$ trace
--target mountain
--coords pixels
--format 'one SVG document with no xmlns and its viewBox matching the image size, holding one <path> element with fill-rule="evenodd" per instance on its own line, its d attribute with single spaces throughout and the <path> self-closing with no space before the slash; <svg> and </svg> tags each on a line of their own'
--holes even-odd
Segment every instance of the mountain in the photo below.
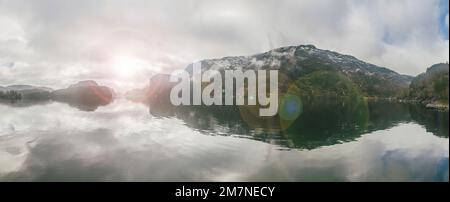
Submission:
<svg viewBox="0 0 450 202">
<path fill-rule="evenodd" d="M 52 91 L 52 89 L 50 88 L 44 87 L 40 87 L 29 85 L 11 85 L 6 87 L 7 88 L 10 90 L 21 91 L 27 91 L 27 90 L 31 91 L 35 90 L 36 91 Z"/>
<path fill-rule="evenodd" d="M 277 70 L 291 81 L 295 81 L 301 77 L 317 71 L 325 71 L 338 73 L 346 76 L 359 87 L 365 96 L 388 97 L 396 97 L 403 89 L 407 89 L 413 77 L 399 74 L 389 69 L 364 62 L 352 56 L 346 55 L 331 51 L 319 49 L 312 45 L 301 45 L 299 46 L 292 46 L 279 48 L 260 54 L 249 56 L 226 57 L 219 59 L 211 59 L 200 61 L 202 65 L 202 72 L 209 69 L 222 71 L 226 69 L 233 69 L 242 68 L 242 70 L 253 69 L 253 70 L 264 69 Z M 185 69 L 189 72 L 192 72 L 192 64 Z"/>
<path fill-rule="evenodd" d="M 51 92 L 54 91 L 50 88 L 44 87 L 40 87 L 28 85 L 13 85 L 5 87 L 10 91 L 14 91 L 21 94 L 22 95 L 22 99 L 29 100 L 49 100 L 51 97 Z"/>
<path fill-rule="evenodd" d="M 100 106 L 106 105 L 112 102 L 115 97 L 114 90 L 108 87 L 99 85 L 94 81 L 89 80 L 85 81 L 81 81 L 72 85 L 65 89 L 53 90 L 51 88 L 43 87 L 39 87 L 28 85 L 13 85 L 5 87 L 0 86 L 0 98 L 7 101 L 17 107 L 34 105 L 37 104 L 47 103 L 54 101 L 62 102 L 78 108 L 85 111 L 92 111 L 96 109 Z"/>
<path fill-rule="evenodd" d="M 86 81 L 82 81 L 72 85 L 65 89 L 56 90 L 51 93 L 52 99 L 56 101 L 68 103 L 69 105 L 74 106 L 82 110 L 89 111 L 93 111 L 99 106 L 107 105 L 113 101 L 114 97 L 114 90 L 108 87 L 98 85 L 95 81 L 90 80 Z"/>
<path fill-rule="evenodd" d="M 399 74 L 386 68 L 377 66 L 360 60 L 352 56 L 346 55 L 331 51 L 319 49 L 312 45 L 301 45 L 278 48 L 264 53 L 247 56 L 242 56 L 226 57 L 218 59 L 208 59 L 200 61 L 203 72 L 207 70 L 217 70 L 223 74 L 226 69 L 258 70 L 262 69 L 267 70 L 279 70 L 279 93 L 287 92 L 294 84 L 301 90 L 302 99 L 309 97 L 326 94 L 328 96 L 339 96 L 358 91 L 358 96 L 389 97 L 396 97 L 408 89 L 413 77 Z M 126 97 L 130 99 L 143 101 L 147 103 L 154 102 L 168 103 L 168 92 L 173 84 L 168 81 L 168 75 L 157 75 L 158 79 L 152 79 L 150 86 L 146 88 L 133 90 L 128 92 Z M 325 89 L 320 83 L 331 79 L 340 83 L 325 85 L 331 89 Z M 184 70 L 192 74 L 193 64 L 189 64 Z M 338 88 L 342 83 L 354 85 L 350 86 L 344 85 L 345 89 Z"/>
<path fill-rule="evenodd" d="M 413 99 L 421 102 L 425 104 L 431 104 L 428 106 L 437 105 L 447 105 L 448 109 L 449 91 L 449 63 L 439 63 L 441 64 L 436 64 L 428 68 L 425 73 L 423 73 L 414 78 L 410 85 L 409 92 L 409 99 Z"/>
<path fill-rule="evenodd" d="M 21 99 L 30 100 L 49 100 L 51 91 L 54 91 L 50 88 L 33 86 L 29 85 L 11 85 L 4 87 L 0 87 L 0 91 L 5 92 L 9 91 L 13 91 L 21 95 Z"/>
</svg>

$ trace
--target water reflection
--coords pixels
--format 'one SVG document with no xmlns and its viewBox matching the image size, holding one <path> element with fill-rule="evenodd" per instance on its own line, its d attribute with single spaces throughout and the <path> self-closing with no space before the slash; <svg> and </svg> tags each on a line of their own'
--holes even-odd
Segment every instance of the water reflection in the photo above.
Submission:
<svg viewBox="0 0 450 202">
<path fill-rule="evenodd" d="M 432 132 L 435 135 L 443 137 L 449 137 L 449 115 L 448 111 L 446 112 L 442 112 L 434 110 L 424 109 L 426 108 L 416 105 L 409 105 L 409 110 L 411 117 L 411 119 L 415 121 L 417 123 L 424 126 L 428 132 Z"/>
<path fill-rule="evenodd" d="M 150 114 L 157 117 L 175 117 L 181 119 L 190 127 L 201 131 L 206 134 L 221 135 L 227 135 L 231 134 L 274 144 L 289 148 L 312 149 L 323 146 L 332 145 L 355 140 L 362 135 L 373 131 L 389 129 L 399 124 L 413 122 L 423 126 L 434 135 L 448 138 L 448 112 L 430 110 L 416 104 L 394 102 L 381 100 L 375 101 L 367 101 L 359 99 L 350 101 L 345 101 L 333 99 L 322 99 L 318 98 L 304 103 L 302 115 L 286 128 L 283 127 L 279 117 L 268 119 L 249 120 L 248 115 L 244 115 L 241 108 L 230 106 L 216 106 L 212 107 L 200 106 L 185 106 L 156 108 L 150 107 Z"/>
<path fill-rule="evenodd" d="M 21 99 L 23 100 L 12 101 L 0 100 L 0 105 L 5 105 L 10 107 L 19 108 L 29 107 L 37 105 L 46 105 L 52 103 L 52 101 L 48 100 L 29 100 Z"/>
<path fill-rule="evenodd" d="M 415 105 L 391 103 L 367 102 L 342 107 L 342 103 L 329 101 L 316 108 L 304 101 L 305 106 L 301 116 L 288 129 L 283 129 L 279 121 L 267 120 L 258 128 L 243 120 L 239 108 L 181 107 L 170 111 L 122 100 L 117 100 L 92 112 L 85 112 L 61 103 L 51 103 L 18 108 L 0 104 L 0 181 L 226 181 L 448 181 L 448 159 L 449 155 L 448 128 L 448 113 L 426 110 Z"/>
</svg>

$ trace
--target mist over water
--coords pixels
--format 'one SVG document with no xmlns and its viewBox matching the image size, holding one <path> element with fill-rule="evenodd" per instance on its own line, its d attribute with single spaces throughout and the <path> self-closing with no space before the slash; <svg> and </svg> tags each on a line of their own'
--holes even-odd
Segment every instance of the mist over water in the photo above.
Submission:
<svg viewBox="0 0 450 202">
<path fill-rule="evenodd" d="M 273 124 L 269 121 L 263 123 L 253 120 L 239 108 L 226 114 L 206 108 L 191 108 L 177 109 L 169 116 L 159 115 L 154 107 L 119 99 L 108 105 L 99 107 L 93 111 L 87 111 L 61 103 L 53 102 L 25 105 L 0 104 L 0 181 L 448 181 L 449 163 L 448 112 L 431 111 L 411 104 L 370 102 L 357 105 L 346 105 L 331 102 L 318 104 L 317 108 L 305 102 L 299 118 L 285 127 L 284 123 Z"/>
</svg>

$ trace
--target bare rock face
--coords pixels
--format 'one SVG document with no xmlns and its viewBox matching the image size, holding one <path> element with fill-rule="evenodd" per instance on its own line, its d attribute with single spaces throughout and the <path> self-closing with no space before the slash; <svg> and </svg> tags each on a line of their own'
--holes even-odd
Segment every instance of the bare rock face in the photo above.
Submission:
<svg viewBox="0 0 450 202">
<path fill-rule="evenodd" d="M 56 90 L 52 94 L 52 98 L 56 101 L 68 103 L 69 105 L 74 106 L 82 110 L 87 111 L 92 111 L 96 109 L 100 106 L 106 105 L 110 103 L 114 100 L 114 90 L 106 86 L 102 86 L 98 85 L 95 81 L 87 80 L 89 81 L 82 81 L 72 85 L 65 89 Z"/>
</svg>

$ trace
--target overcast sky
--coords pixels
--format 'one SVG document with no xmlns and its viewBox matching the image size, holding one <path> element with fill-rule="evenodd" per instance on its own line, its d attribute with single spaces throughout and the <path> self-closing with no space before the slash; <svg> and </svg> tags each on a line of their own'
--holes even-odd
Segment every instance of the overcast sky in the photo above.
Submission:
<svg viewBox="0 0 450 202">
<path fill-rule="evenodd" d="M 448 31 L 449 27 L 448 0 L 319 0 L 301 1 L 259 0 L 225 1 L 205 0 L 201 1 L 179 0 L 129 0 L 125 1 L 59 0 L 0 0 L 0 85 L 21 84 L 43 85 L 57 88 L 66 86 L 75 81 L 87 79 L 93 79 L 118 88 L 125 88 L 145 84 L 148 76 L 155 72 L 169 72 L 175 69 L 183 68 L 188 64 L 201 59 L 221 57 L 233 55 L 250 55 L 283 46 L 306 44 L 312 44 L 321 49 L 327 49 L 355 56 L 368 62 L 387 67 L 402 74 L 416 75 L 435 63 L 448 61 L 449 47 Z M 129 69 L 122 68 L 129 65 Z"/>
</svg>

